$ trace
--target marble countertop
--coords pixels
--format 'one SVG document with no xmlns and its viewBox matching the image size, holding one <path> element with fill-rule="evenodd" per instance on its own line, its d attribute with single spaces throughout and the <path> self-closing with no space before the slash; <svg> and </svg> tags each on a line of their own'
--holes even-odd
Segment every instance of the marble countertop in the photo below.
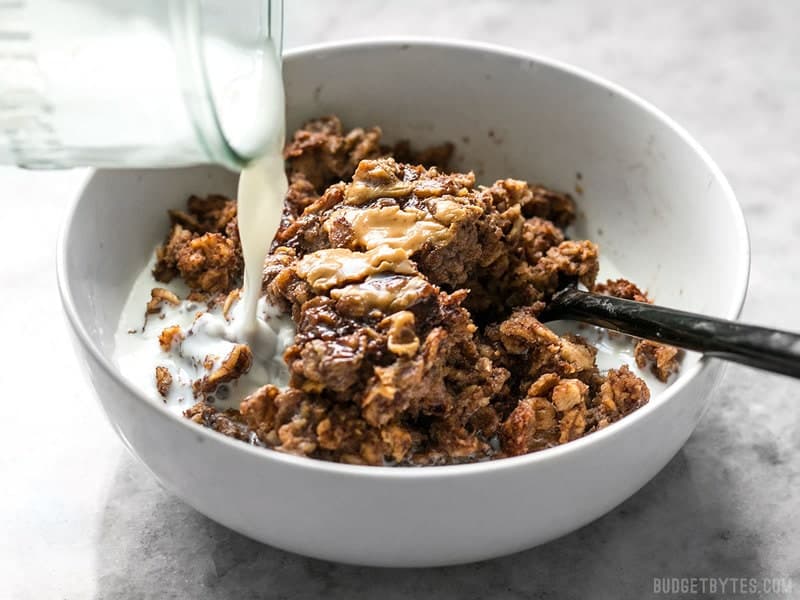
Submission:
<svg viewBox="0 0 800 600">
<path fill-rule="evenodd" d="M 57 295 L 54 268 L 55 239 L 67 202 L 83 178 L 83 172 L 37 173 L 0 168 L 4 229 L 0 242 L 1 311 L 6 342 L 2 349 L 3 434 L 0 438 L 0 472 L 5 485 L 0 500 L 0 598 L 29 599 L 54 598 L 404 598 L 643 598 L 653 594 L 653 577 L 779 577 L 791 581 L 793 592 L 779 597 L 800 597 L 800 383 L 733 365 L 727 371 L 694 435 L 665 469 L 632 498 L 601 519 L 568 536 L 527 552 L 480 564 L 424 571 L 380 570 L 337 565 L 295 556 L 255 543 L 208 520 L 159 487 L 149 473 L 127 453 L 103 417 L 71 351 Z M 544 54 L 584 67 L 630 88 L 672 115 L 701 141 L 731 180 L 746 213 L 753 246 L 752 278 L 743 318 L 756 323 L 800 330 L 800 71 L 799 3 L 794 2 L 728 1 L 649 3 L 620 0 L 601 2 L 424 1 L 331 3 L 320 0 L 287 1 L 286 46 L 354 37 L 409 34 L 483 40 Z M 40 366 L 45 359 L 51 364 L 44 378 Z"/>
</svg>

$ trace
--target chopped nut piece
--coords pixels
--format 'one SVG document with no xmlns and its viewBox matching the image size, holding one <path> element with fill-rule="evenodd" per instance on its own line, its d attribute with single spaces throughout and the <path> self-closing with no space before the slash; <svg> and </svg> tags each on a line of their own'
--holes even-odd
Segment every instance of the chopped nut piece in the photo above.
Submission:
<svg viewBox="0 0 800 600">
<path fill-rule="evenodd" d="M 278 388 L 272 385 L 265 385 L 245 398 L 240 405 L 240 413 L 248 425 L 262 437 L 267 438 L 270 431 L 274 430 L 277 422 L 278 412 L 278 406 L 276 399 L 280 392 Z"/>
<path fill-rule="evenodd" d="M 391 352 L 400 356 L 413 356 L 417 351 L 420 345 L 419 339 L 415 333 L 415 318 L 413 313 L 409 311 L 401 311 L 383 319 L 379 324 L 380 327 L 387 331 L 388 347 Z"/>
<path fill-rule="evenodd" d="M 222 312 L 223 316 L 226 320 L 230 320 L 229 313 L 233 305 L 240 297 L 242 289 L 238 288 L 233 290 L 227 295 L 223 305 Z"/>
<path fill-rule="evenodd" d="M 156 387 L 160 395 L 165 398 L 167 397 L 173 380 L 169 369 L 163 366 L 157 366 L 155 370 Z"/>
<path fill-rule="evenodd" d="M 180 298 L 172 292 L 164 288 L 156 287 L 151 290 L 151 298 L 146 307 L 146 314 L 155 314 L 160 312 L 162 303 L 165 302 L 174 306 L 180 304 Z"/>
<path fill-rule="evenodd" d="M 560 434 L 559 439 L 559 443 L 565 443 L 581 437 L 584 433 L 586 424 L 585 415 L 585 409 L 577 407 L 570 410 L 560 419 L 559 424 Z"/>
<path fill-rule="evenodd" d="M 585 407 L 585 403 L 587 399 L 589 390 L 588 386 L 579 380 L 575 379 L 563 379 L 552 389 L 552 401 L 557 410 L 565 413 L 576 407 Z"/>
<path fill-rule="evenodd" d="M 200 394 L 211 393 L 219 385 L 239 378 L 249 370 L 252 364 L 253 357 L 250 348 L 244 344 L 239 344 L 234 347 L 218 369 L 200 379 L 193 382 L 193 388 L 196 394 Z"/>
<path fill-rule="evenodd" d="M 159 336 L 159 345 L 164 352 L 169 352 L 175 345 L 180 343 L 184 339 L 185 335 L 180 326 L 175 325 L 164 328 Z"/>
<path fill-rule="evenodd" d="M 541 397 L 549 395 L 559 382 L 560 378 L 556 373 L 545 373 L 538 378 L 528 389 L 527 393 L 528 397 Z"/>
<path fill-rule="evenodd" d="M 680 351 L 676 348 L 672 346 L 661 344 L 648 340 L 640 340 L 636 346 L 634 352 L 636 363 L 639 368 L 645 368 L 649 362 L 651 366 L 651 371 L 661 382 L 666 382 L 672 374 L 677 372 L 679 368 L 679 363 Z"/>
</svg>

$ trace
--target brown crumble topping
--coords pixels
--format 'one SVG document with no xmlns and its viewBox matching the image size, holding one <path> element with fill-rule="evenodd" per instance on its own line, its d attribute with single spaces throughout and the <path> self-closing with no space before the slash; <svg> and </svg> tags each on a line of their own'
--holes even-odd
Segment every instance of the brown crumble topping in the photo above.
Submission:
<svg viewBox="0 0 800 600">
<path fill-rule="evenodd" d="M 235 302 L 240 298 L 241 292 L 240 287 L 231 291 L 225 298 L 222 310 L 223 317 L 227 320 L 229 320 L 229 314 L 232 307 Z"/>
<path fill-rule="evenodd" d="M 156 262 L 153 273 L 156 280 L 166 283 L 179 276 L 193 293 L 191 299 L 203 301 L 214 295 L 226 294 L 239 285 L 243 269 L 236 217 L 236 204 L 234 200 L 213 195 L 205 198 L 193 196 L 187 201 L 187 211 L 170 210 L 171 229 L 164 244 L 156 249 Z"/>
<path fill-rule="evenodd" d="M 285 149 L 289 185 L 281 225 L 264 268 L 264 289 L 270 303 L 294 319 L 297 336 L 284 355 L 291 381 L 284 390 L 267 384 L 241 402 L 238 410 L 218 410 L 208 395 L 247 372 L 254 360 L 247 345 L 237 345 L 219 365 L 211 359 L 207 375 L 193 384 L 199 402 L 184 412 L 192 421 L 240 440 L 284 452 L 352 464 L 436 465 L 476 461 L 526 453 L 565 443 L 602 428 L 646 404 L 650 394 L 646 384 L 625 365 L 601 374 L 595 362 L 596 349 L 578 335 L 558 336 L 536 318 L 553 294 L 571 280 L 600 292 L 649 303 L 647 296 L 626 279 L 597 284 L 598 247 L 589 240 L 568 240 L 563 231 L 576 217 L 572 196 L 520 180 L 506 179 L 478 186 L 473 173 L 448 172 L 452 143 L 416 151 L 405 141 L 390 147 L 381 144 L 380 128 L 346 130 L 336 116 L 312 120 L 295 133 Z M 154 276 L 165 283 L 179 276 L 191 290 L 189 299 L 221 305 L 226 318 L 236 298 L 243 270 L 234 201 L 220 196 L 191 197 L 185 211 L 170 211 L 171 229 L 158 253 Z M 678 351 L 649 341 L 636 346 L 636 365 L 651 363 L 654 373 L 663 380 L 678 368 Z M 184 338 L 179 327 L 165 328 L 158 341 L 167 352 Z M 153 296 L 153 310 L 174 299 Z"/>
</svg>

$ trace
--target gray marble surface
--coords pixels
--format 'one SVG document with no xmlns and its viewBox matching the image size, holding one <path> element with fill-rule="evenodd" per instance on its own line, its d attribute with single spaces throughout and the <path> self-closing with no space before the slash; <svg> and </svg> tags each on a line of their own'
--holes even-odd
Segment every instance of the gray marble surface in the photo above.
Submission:
<svg viewBox="0 0 800 600">
<path fill-rule="evenodd" d="M 100 413 L 69 347 L 56 290 L 54 268 L 55 238 L 66 202 L 81 179 L 81 172 L 35 173 L 0 168 L 4 230 L 0 238 L 0 304 L 5 335 L 0 376 L 4 413 L 0 449 L 0 599 L 81 598 L 454 598 L 641 598 L 653 595 L 653 577 L 789 577 L 794 591 L 775 597 L 800 597 L 800 383 L 739 367 L 729 368 L 696 432 L 671 463 L 640 492 L 605 517 L 562 539 L 520 554 L 476 565 L 432 570 L 405 571 L 356 568 L 310 560 L 257 544 L 206 519 L 166 492 L 126 452 Z M 645 3 L 636 1 L 586 2 L 325 1 L 288 0 L 286 30 L 287 46 L 353 37 L 413 34 L 489 41 L 547 55 L 585 67 L 632 89 L 672 115 L 701 141 L 729 177 L 746 212 L 753 244 L 752 280 L 744 317 L 752 322 L 800 330 L 800 68 L 799 3 L 788 0 Z"/>
</svg>

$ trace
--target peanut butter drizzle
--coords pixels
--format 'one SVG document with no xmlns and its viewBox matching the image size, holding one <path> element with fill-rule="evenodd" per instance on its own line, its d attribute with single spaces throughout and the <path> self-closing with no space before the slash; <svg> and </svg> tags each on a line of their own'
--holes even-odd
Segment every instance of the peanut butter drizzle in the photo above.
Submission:
<svg viewBox="0 0 800 600">
<path fill-rule="evenodd" d="M 434 242 L 448 236 L 447 227 L 433 220 L 429 220 L 430 216 L 427 212 L 417 209 L 402 209 L 396 206 L 375 207 L 356 211 L 351 211 L 346 216 L 351 225 L 355 240 L 366 249 L 371 249 L 383 245 L 406 250 L 410 255 L 419 250 L 426 241 L 430 240 Z"/>
<path fill-rule="evenodd" d="M 415 267 L 408 259 L 409 254 L 401 248 L 392 248 L 386 245 L 381 245 L 364 252 L 357 252 L 342 248 L 322 249 L 304 256 L 296 266 L 298 276 L 304 279 L 319 293 L 348 283 L 362 281 L 368 276 L 384 272 L 390 272 L 409 275 L 416 273 Z"/>
<path fill-rule="evenodd" d="M 388 314 L 403 310 L 418 300 L 431 286 L 423 278 L 389 274 L 381 274 L 368 277 L 363 282 L 350 284 L 340 288 L 331 290 L 330 294 L 332 298 L 351 303 L 350 311 L 355 313 L 366 314 L 372 309 L 376 309 Z"/>
<path fill-rule="evenodd" d="M 347 186 L 344 197 L 347 205 L 329 214 L 323 227 L 329 231 L 332 224 L 344 219 L 350 226 L 354 245 L 365 250 L 361 252 L 340 248 L 319 250 L 303 257 L 297 264 L 297 274 L 308 282 L 317 292 L 331 290 L 330 297 L 352 303 L 351 309 L 366 312 L 376 309 L 388 314 L 403 310 L 422 294 L 428 285 L 424 279 L 399 277 L 394 280 L 387 274 L 408 275 L 418 272 L 409 258 L 428 242 L 441 243 L 454 235 L 456 225 L 481 208 L 458 202 L 457 196 L 438 197 L 445 191 L 439 181 L 421 182 L 402 181 L 381 161 L 370 163 L 362 161 L 352 183 Z M 402 208 L 394 203 L 360 208 L 366 203 L 379 198 L 389 199 L 406 196 L 412 193 L 427 199 L 430 212 L 414 207 Z"/>
</svg>

